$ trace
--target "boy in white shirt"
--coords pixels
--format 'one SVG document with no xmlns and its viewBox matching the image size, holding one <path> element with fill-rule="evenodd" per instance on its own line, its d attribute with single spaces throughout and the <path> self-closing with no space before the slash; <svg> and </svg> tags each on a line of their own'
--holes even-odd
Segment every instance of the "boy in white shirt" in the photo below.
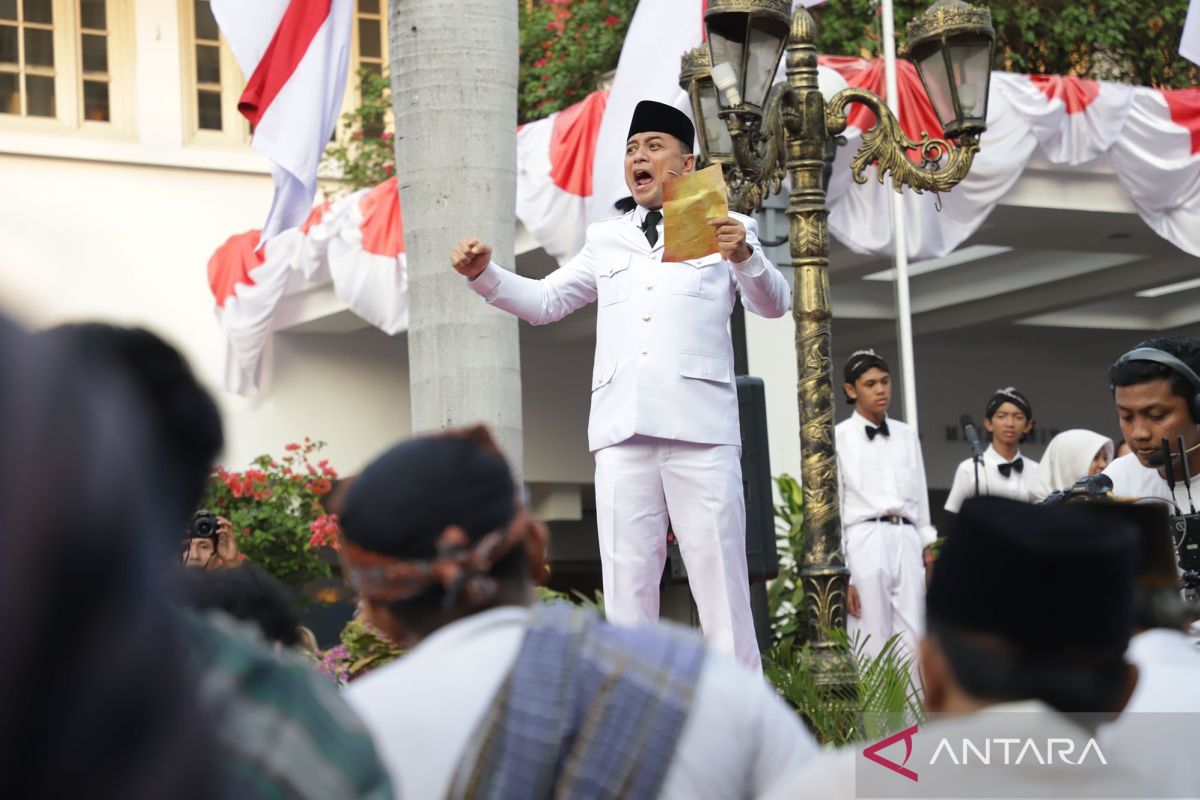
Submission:
<svg viewBox="0 0 1200 800">
<path fill-rule="evenodd" d="M 866 637 L 866 652 L 876 655 L 891 636 L 899 635 L 906 654 L 915 656 L 915 644 L 922 634 L 925 587 L 923 552 L 937 537 L 931 522 L 921 446 L 915 431 L 903 422 L 886 417 L 891 398 L 891 381 L 889 365 L 871 349 L 853 353 L 844 368 L 844 394 L 856 412 L 836 427 L 844 553 L 850 576 L 847 625 L 849 634 Z"/>
<path fill-rule="evenodd" d="M 1039 466 L 1037 462 L 1022 455 L 1019 448 L 1033 430 L 1035 423 L 1031 405 L 1027 397 L 1019 390 L 1010 386 L 996 391 L 986 404 L 984 425 L 992 440 L 978 467 L 978 494 L 1005 497 L 1025 502 L 1031 502 L 1034 491 L 1039 484 Z M 953 513 L 958 513 L 964 500 L 976 494 L 976 465 L 972 459 L 967 459 L 958 465 L 950 492 L 944 508 Z"/>
</svg>

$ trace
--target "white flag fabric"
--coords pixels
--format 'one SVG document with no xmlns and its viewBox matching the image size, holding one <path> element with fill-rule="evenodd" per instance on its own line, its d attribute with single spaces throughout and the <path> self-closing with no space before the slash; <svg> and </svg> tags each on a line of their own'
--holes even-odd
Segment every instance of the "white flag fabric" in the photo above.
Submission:
<svg viewBox="0 0 1200 800">
<path fill-rule="evenodd" d="M 316 190 L 318 164 L 337 123 L 347 76 L 351 42 L 354 0 L 212 0 L 213 13 L 247 81 L 238 108 L 254 127 L 252 145 L 271 159 L 275 193 L 262 233 L 262 243 L 286 229 L 300 225 L 309 214 Z"/>
<path fill-rule="evenodd" d="M 630 195 L 624 180 L 623 151 L 629 124 L 636 104 L 642 100 L 653 100 L 671 105 L 692 117 L 689 98 L 678 82 L 682 54 L 705 43 L 704 15 L 708 0 L 655 0 L 638 4 L 626 35 L 600 131 L 594 165 L 593 180 L 594 191 L 589 203 L 588 219 L 594 221 L 615 215 L 614 202 Z M 792 6 L 801 5 L 809 7 L 821 4 L 826 0 L 793 0 Z M 778 81 L 783 79 L 785 59 L 781 59 Z"/>
<path fill-rule="evenodd" d="M 591 222 L 616 215 L 613 203 L 629 195 L 624 176 L 624 146 L 634 108 L 641 100 L 654 100 L 674 106 L 692 117 L 687 94 L 679 87 L 678 78 L 683 53 L 703 43 L 703 0 L 655 0 L 638 4 L 627 32 L 600 129 L 593 174 L 593 191 L 589 211 Z"/>
<path fill-rule="evenodd" d="M 1200 0 L 1191 0 L 1185 22 L 1179 51 L 1181 55 L 1200 66 Z"/>
</svg>

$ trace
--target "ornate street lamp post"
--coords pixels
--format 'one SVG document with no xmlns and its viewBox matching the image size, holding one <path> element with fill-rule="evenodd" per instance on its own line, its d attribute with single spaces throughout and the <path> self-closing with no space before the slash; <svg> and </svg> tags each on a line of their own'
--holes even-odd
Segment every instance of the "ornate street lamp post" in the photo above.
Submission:
<svg viewBox="0 0 1200 800">
<path fill-rule="evenodd" d="M 940 0 L 908 26 L 909 50 L 946 135 L 956 146 L 924 134 L 920 142 L 908 139 L 882 99 L 865 89 L 845 88 L 826 102 L 818 88 L 815 23 L 803 5 L 792 11 L 790 0 L 709 0 L 706 16 L 710 62 L 693 53 L 685 57 L 681 84 L 687 86 L 700 133 L 702 158 L 724 166 L 732 206 L 747 213 L 760 207 L 763 199 L 780 189 L 785 174 L 790 180 L 788 213 L 791 264 L 795 271 L 793 306 L 799 379 L 798 396 L 804 493 L 804 564 L 800 576 L 806 600 L 806 622 L 817 659 L 818 681 L 838 685 L 848 681 L 844 661 L 835 655 L 829 631 L 845 626 L 846 571 L 841 550 L 841 528 L 834 432 L 834 385 L 831 372 L 827 210 L 823 177 L 829 140 L 846 129 L 848 104 L 859 101 L 873 111 L 878 122 L 865 133 L 850 166 L 855 182 L 865 183 L 865 167 L 875 163 L 879 182 L 890 172 L 894 189 L 948 191 L 966 176 L 984 130 L 994 35 L 988 10 L 956 0 Z M 771 86 L 782 54 L 787 49 L 786 81 Z M 907 157 L 910 150 L 920 153 L 920 166 Z"/>
</svg>

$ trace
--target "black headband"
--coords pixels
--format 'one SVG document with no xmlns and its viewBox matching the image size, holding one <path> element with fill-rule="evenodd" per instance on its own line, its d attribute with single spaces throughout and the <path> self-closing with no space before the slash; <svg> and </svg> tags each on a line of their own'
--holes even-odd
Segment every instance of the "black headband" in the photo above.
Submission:
<svg viewBox="0 0 1200 800">
<path fill-rule="evenodd" d="M 844 378 L 846 383 L 854 384 L 859 377 L 872 368 L 878 368 L 890 375 L 890 368 L 885 360 L 870 349 L 855 351 L 847 361 L 844 368 Z"/>
<path fill-rule="evenodd" d="M 1020 391 L 1013 387 L 998 389 L 988 401 L 985 412 L 985 417 L 990 420 L 1003 403 L 1011 403 L 1019 408 L 1028 420 L 1033 420 L 1033 414 L 1031 405 L 1026 397 Z"/>
</svg>

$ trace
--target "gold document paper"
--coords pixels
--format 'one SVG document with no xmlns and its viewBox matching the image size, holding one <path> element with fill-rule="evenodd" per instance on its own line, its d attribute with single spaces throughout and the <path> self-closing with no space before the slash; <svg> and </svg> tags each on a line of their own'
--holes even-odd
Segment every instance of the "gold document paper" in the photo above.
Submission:
<svg viewBox="0 0 1200 800">
<path fill-rule="evenodd" d="M 677 178 L 665 184 L 663 209 L 664 223 L 664 247 L 663 262 L 674 262 L 700 258 L 718 252 L 716 230 L 707 224 L 709 220 L 728 217 L 726 190 L 721 166 L 716 164 L 699 171 Z"/>
</svg>

